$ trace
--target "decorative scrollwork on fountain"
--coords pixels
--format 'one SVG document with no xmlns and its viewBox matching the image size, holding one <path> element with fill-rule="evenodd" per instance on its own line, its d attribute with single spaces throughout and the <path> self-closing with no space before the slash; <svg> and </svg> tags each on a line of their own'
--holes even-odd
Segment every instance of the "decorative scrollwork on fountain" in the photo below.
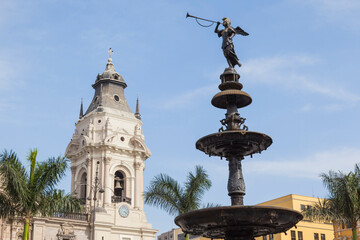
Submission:
<svg viewBox="0 0 360 240">
<path fill-rule="evenodd" d="M 241 117 L 239 113 L 235 112 L 234 112 L 230 114 L 226 113 L 224 119 L 220 120 L 220 122 L 223 126 L 217 131 L 222 132 L 228 130 L 239 130 L 248 131 L 248 127 L 245 124 L 246 118 Z M 224 125 L 227 128 L 225 129 L 224 130 Z"/>
</svg>

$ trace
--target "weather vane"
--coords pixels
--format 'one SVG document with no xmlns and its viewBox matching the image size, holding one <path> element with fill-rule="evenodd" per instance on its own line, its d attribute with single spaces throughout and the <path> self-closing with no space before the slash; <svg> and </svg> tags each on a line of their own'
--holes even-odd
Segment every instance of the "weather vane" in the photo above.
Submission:
<svg viewBox="0 0 360 240">
<path fill-rule="evenodd" d="M 249 35 L 249 34 L 239 27 L 234 28 L 231 26 L 231 22 L 229 18 L 223 18 L 223 23 L 224 29 L 220 30 L 218 28 L 221 23 L 219 21 L 215 21 L 198 17 L 190 15 L 191 14 L 187 13 L 186 18 L 191 17 L 191 18 L 195 18 L 198 24 L 203 27 L 209 27 L 213 25 L 214 23 L 218 23 L 217 24 L 214 32 L 218 34 L 218 37 L 222 37 L 223 40 L 222 45 L 222 49 L 225 57 L 229 65 L 230 66 L 228 67 L 233 69 L 235 65 L 237 65 L 241 68 L 241 64 L 235 52 L 232 38 L 236 35 L 234 34 L 239 34 L 245 36 Z M 204 25 L 202 24 L 198 21 L 199 19 L 204 21 L 211 22 L 211 24 L 209 25 Z"/>
<path fill-rule="evenodd" d="M 113 51 L 110 47 L 108 52 L 109 54 L 109 58 L 111 58 L 111 54 L 115 52 Z"/>
</svg>

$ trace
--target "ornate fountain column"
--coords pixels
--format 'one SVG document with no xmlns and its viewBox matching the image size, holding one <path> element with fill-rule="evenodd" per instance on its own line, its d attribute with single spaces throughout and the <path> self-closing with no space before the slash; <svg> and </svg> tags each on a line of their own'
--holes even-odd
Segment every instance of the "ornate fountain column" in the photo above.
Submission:
<svg viewBox="0 0 360 240">
<path fill-rule="evenodd" d="M 242 172 L 242 168 L 241 163 L 242 158 L 230 157 L 228 158 L 229 164 L 229 170 L 228 189 L 228 193 L 231 198 L 231 205 L 243 205 L 243 197 L 245 194 L 245 184 Z"/>
</svg>

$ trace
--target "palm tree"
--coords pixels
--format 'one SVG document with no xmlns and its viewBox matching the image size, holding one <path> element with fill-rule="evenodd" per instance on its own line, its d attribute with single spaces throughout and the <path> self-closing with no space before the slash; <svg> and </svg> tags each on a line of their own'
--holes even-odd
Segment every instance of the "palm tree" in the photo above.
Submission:
<svg viewBox="0 0 360 240">
<path fill-rule="evenodd" d="M 360 168 L 356 163 L 354 172 L 350 172 L 347 174 L 340 172 L 331 171 L 327 174 L 323 173 L 320 175 L 325 186 L 329 192 L 329 199 L 321 200 L 312 207 L 304 211 L 304 215 L 310 219 L 340 222 L 351 227 L 352 230 L 353 240 L 357 240 L 357 222 L 360 218 Z"/>
<path fill-rule="evenodd" d="M 23 240 L 29 240 L 29 226 L 31 218 L 36 215 L 48 216 L 60 211 L 69 212 L 79 212 L 81 209 L 80 201 L 70 194 L 66 195 L 61 191 L 54 189 L 56 185 L 65 174 L 68 167 L 68 161 L 65 157 L 51 158 L 43 162 L 36 162 L 37 149 L 31 151 L 27 158 L 30 163 L 30 170 L 28 173 L 19 160 L 16 154 L 12 151 L 8 152 L 5 150 L 0 156 L 0 175 L 2 180 L 3 190 L 0 194 L 0 216 L 4 218 L 9 218 L 20 217 L 24 219 L 24 225 Z"/>
<path fill-rule="evenodd" d="M 175 180 L 169 176 L 165 174 L 160 174 L 154 177 L 154 178 L 151 182 L 149 187 L 144 191 L 145 203 L 155 206 L 159 207 L 167 212 L 171 215 L 177 215 L 201 208 L 202 197 L 205 191 L 210 189 L 211 183 L 205 170 L 200 166 L 196 166 L 195 170 L 195 174 L 191 172 L 188 173 L 187 180 L 184 187 L 181 187 L 179 183 Z M 188 234 L 185 234 L 185 239 L 188 240 Z M 210 207 L 209 203 L 207 207 Z"/>
</svg>

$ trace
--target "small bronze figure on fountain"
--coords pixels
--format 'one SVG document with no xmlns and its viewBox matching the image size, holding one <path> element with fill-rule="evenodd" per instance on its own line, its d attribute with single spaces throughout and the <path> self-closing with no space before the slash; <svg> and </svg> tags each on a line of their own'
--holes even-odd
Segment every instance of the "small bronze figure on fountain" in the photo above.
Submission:
<svg viewBox="0 0 360 240">
<path fill-rule="evenodd" d="M 218 34 L 218 37 L 222 37 L 223 38 L 222 47 L 224 55 L 229 65 L 229 68 L 234 68 L 235 65 L 237 65 L 241 68 L 241 64 L 235 52 L 233 43 L 232 38 L 236 35 L 234 34 L 239 34 L 245 36 L 249 35 L 249 34 L 239 27 L 236 27 L 235 29 L 231 26 L 231 22 L 229 18 L 223 18 L 223 23 L 224 29 L 220 30 L 218 28 L 221 23 L 217 21 L 217 25 L 214 32 Z"/>
</svg>

